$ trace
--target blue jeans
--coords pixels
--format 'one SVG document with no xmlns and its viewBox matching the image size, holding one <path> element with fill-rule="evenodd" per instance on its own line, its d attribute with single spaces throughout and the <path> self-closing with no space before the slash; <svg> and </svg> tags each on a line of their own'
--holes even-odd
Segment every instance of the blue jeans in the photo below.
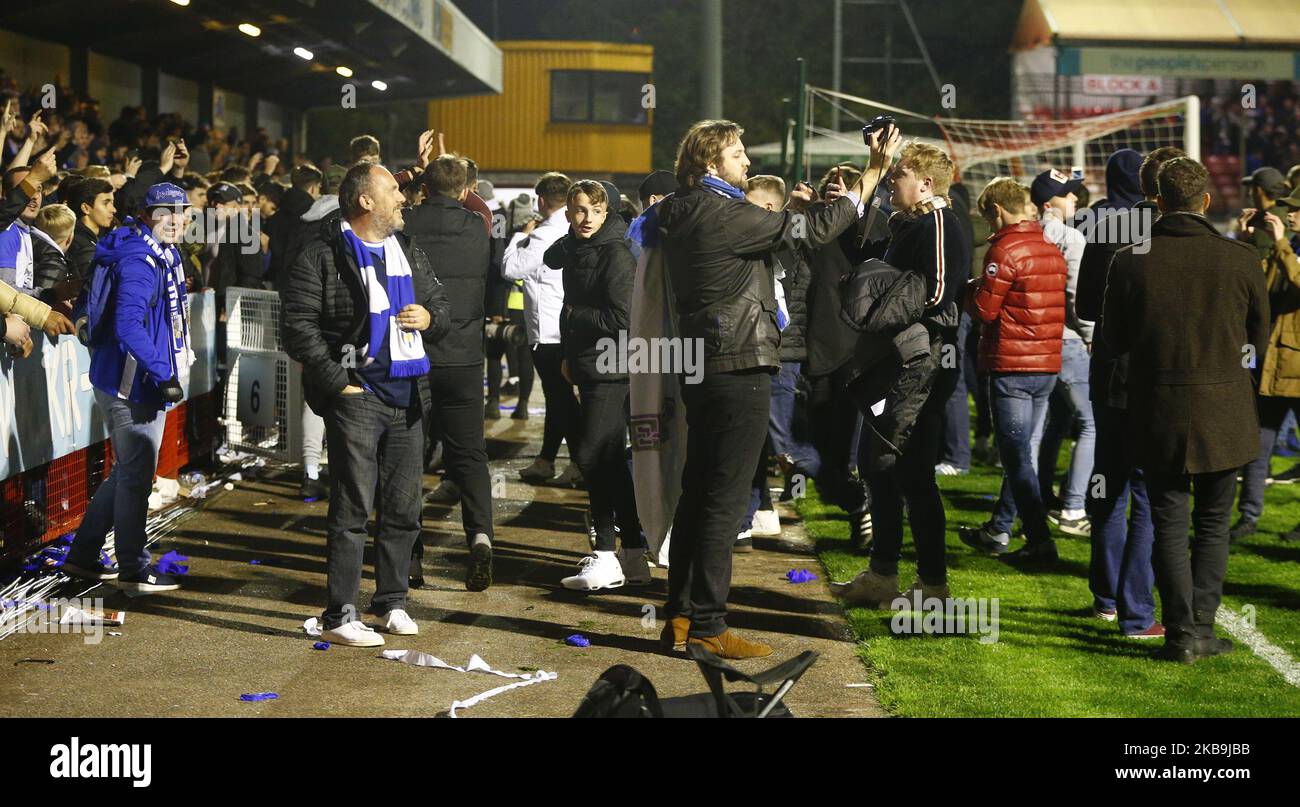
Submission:
<svg viewBox="0 0 1300 807">
<path fill-rule="evenodd" d="M 956 379 L 956 387 L 947 401 L 943 415 L 942 430 L 942 444 L 939 456 L 940 464 L 945 462 L 961 469 L 969 469 L 971 464 L 971 430 L 968 379 L 966 367 L 969 351 L 968 347 L 971 322 L 970 314 L 962 313 L 955 347 L 959 351 L 958 366 L 961 370 Z M 969 378 L 974 376 L 973 370 Z"/>
<path fill-rule="evenodd" d="M 1154 529 L 1145 479 L 1141 470 L 1134 467 L 1131 450 L 1127 437 L 1127 415 L 1125 410 L 1100 406 L 1097 411 L 1097 435 L 1094 467 L 1088 489 L 1087 509 L 1091 524 L 1091 554 L 1089 583 L 1097 610 L 1117 610 L 1120 630 L 1125 633 L 1141 632 L 1155 622 L 1153 551 Z"/>
<path fill-rule="evenodd" d="M 111 438 L 114 458 L 111 472 L 95 493 L 75 536 L 66 560 L 84 568 L 96 568 L 109 529 L 113 530 L 120 577 L 129 578 L 140 575 L 150 563 L 150 554 L 146 548 L 145 528 L 149 498 L 155 474 L 166 421 L 165 412 L 154 405 L 132 403 L 96 389 L 95 396 Z"/>
<path fill-rule="evenodd" d="M 795 392 L 801 366 L 799 362 L 782 362 L 779 372 L 772 377 L 772 388 L 769 431 L 773 451 L 778 455 L 788 455 L 793 461 L 794 465 L 806 475 L 814 478 L 820 473 L 821 460 L 816 447 L 793 436 L 793 428 L 796 400 Z"/>
<path fill-rule="evenodd" d="M 1270 467 L 1270 461 L 1279 430 L 1288 412 L 1300 407 L 1300 399 L 1269 396 L 1257 396 L 1257 408 L 1260 426 L 1260 454 L 1243 468 L 1238 508 L 1241 518 L 1250 521 L 1258 521 L 1263 511 L 1265 486 Z"/>
<path fill-rule="evenodd" d="M 1061 443 L 1071 432 L 1074 425 L 1078 425 L 1078 437 L 1075 444 L 1069 471 L 1062 487 L 1062 507 L 1066 510 L 1081 510 L 1085 508 L 1085 495 L 1094 460 L 1096 430 L 1089 393 L 1089 373 L 1090 357 L 1082 340 L 1068 339 L 1063 342 L 1062 369 L 1051 397 L 1063 404 L 1059 409 L 1054 406 L 1049 408 L 1049 421 L 1044 431 L 1038 456 L 1039 487 L 1044 493 L 1051 490 Z"/>
<path fill-rule="evenodd" d="M 1001 493 L 990 521 L 991 531 L 1010 534 L 1018 510 L 1027 540 L 1032 544 L 1050 538 L 1036 472 L 1036 458 L 1045 422 L 1050 394 L 1056 382 L 1056 374 L 994 373 L 990 377 L 992 414 L 999 452 L 1004 469 Z"/>
</svg>

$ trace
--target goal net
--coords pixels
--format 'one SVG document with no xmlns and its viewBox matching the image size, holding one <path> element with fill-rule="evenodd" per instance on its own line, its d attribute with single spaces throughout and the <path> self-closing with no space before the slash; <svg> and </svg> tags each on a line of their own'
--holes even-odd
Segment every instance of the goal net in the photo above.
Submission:
<svg viewBox="0 0 1300 807">
<path fill-rule="evenodd" d="M 1194 158 L 1199 158 L 1199 100 L 1192 96 L 1092 117 L 1067 120 L 990 120 L 932 117 L 833 90 L 809 86 L 806 106 L 804 164 L 796 169 L 803 176 L 813 176 L 839 159 L 861 160 L 865 154 L 860 127 L 877 115 L 890 114 L 897 119 L 906 139 L 919 139 L 943 147 L 954 160 L 959 177 L 975 198 L 991 178 L 1009 175 L 1027 184 L 1036 175 L 1053 167 L 1063 170 L 1079 167 L 1084 171 L 1085 183 L 1094 200 L 1105 196 L 1105 167 L 1108 157 L 1118 149 L 1131 148 L 1144 154 L 1159 146 L 1175 145 Z M 832 127 L 833 118 L 838 116 L 839 128 Z"/>
</svg>

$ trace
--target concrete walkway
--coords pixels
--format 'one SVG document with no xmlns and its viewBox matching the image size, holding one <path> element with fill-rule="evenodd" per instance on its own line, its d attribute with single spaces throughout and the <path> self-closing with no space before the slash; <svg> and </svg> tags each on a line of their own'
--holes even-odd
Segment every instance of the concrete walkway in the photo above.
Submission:
<svg viewBox="0 0 1300 807">
<path fill-rule="evenodd" d="M 105 585 L 85 596 L 103 596 L 107 607 L 129 612 L 119 635 L 89 645 L 78 635 L 16 634 L 0 642 L 0 716 L 433 716 L 444 714 L 453 702 L 511 682 L 495 676 L 421 668 L 382 659 L 377 650 L 336 647 L 316 652 L 300 625 L 320 611 L 325 595 L 324 533 L 327 502 L 305 504 L 296 498 L 298 480 L 292 469 L 268 469 L 213 498 L 154 547 L 155 556 L 172 548 L 190 558 L 190 571 L 180 592 L 132 600 Z M 588 551 L 583 515 L 587 495 L 579 490 L 526 485 L 517 478 L 540 444 L 542 416 L 538 410 L 529 421 L 488 421 L 496 500 L 496 584 L 484 593 L 469 593 L 462 586 L 466 554 L 458 507 L 427 506 L 425 513 L 425 588 L 411 592 L 408 611 L 421 627 L 418 637 L 387 637 L 387 649 L 416 649 L 463 667 L 473 653 L 503 672 L 551 671 L 559 678 L 501 694 L 457 715 L 569 717 L 599 674 L 616 663 L 630 664 L 650 679 L 663 698 L 707 689 L 693 661 L 661 654 L 657 646 L 667 570 L 654 569 L 654 586 L 585 596 L 564 590 L 558 583 Z M 796 586 L 783 578 L 791 568 L 807 568 L 825 578 L 799 523 L 785 510 L 781 538 L 755 539 L 755 552 L 736 556 L 728 624 L 777 648 L 773 658 L 740 663 L 744 669 L 758 671 L 810 648 L 822 656 L 785 700 L 798 716 L 881 716 L 844 618 L 822 579 Z M 278 692 L 275 701 L 241 703 L 240 693 Z M 567 646 L 563 639 L 577 632 L 592 641 L 589 648 Z M 373 590 L 369 548 L 361 608 Z M 18 663 L 21 659 L 53 659 L 55 663 Z"/>
</svg>

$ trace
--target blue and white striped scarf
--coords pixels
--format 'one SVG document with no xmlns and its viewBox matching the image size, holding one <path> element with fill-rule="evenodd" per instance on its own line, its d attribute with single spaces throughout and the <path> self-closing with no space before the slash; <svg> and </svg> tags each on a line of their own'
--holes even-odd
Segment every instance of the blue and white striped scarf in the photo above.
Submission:
<svg viewBox="0 0 1300 807">
<path fill-rule="evenodd" d="M 383 243 L 387 278 L 386 283 L 379 282 L 369 248 L 355 233 L 347 221 L 343 220 L 341 224 L 344 239 L 352 249 L 366 287 L 369 305 L 369 341 L 366 356 L 371 359 L 377 358 L 387 334 L 391 364 L 389 378 L 408 378 L 428 374 L 430 367 L 419 332 L 404 330 L 396 324 L 396 316 L 405 306 L 416 303 L 411 268 L 397 237 L 390 235 Z"/>
</svg>

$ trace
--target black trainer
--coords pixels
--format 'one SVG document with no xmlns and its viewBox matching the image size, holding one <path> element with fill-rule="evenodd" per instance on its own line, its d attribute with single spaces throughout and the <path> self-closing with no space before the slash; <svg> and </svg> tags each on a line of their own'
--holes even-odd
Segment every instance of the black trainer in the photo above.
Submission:
<svg viewBox="0 0 1300 807">
<path fill-rule="evenodd" d="M 484 416 L 486 420 L 496 420 L 501 418 L 500 406 L 499 401 L 489 401 L 485 403 Z"/>
<path fill-rule="evenodd" d="M 1253 534 L 1257 531 L 1257 522 L 1243 517 L 1241 517 L 1233 527 L 1229 530 L 1229 538 L 1230 542 L 1234 542 L 1240 539 Z"/>
<path fill-rule="evenodd" d="M 91 566 L 82 566 L 66 561 L 60 566 L 60 570 L 69 575 L 82 579 L 100 581 L 109 581 L 118 579 L 119 575 L 118 564 L 110 560 L 106 565 L 101 559 Z"/>
<path fill-rule="evenodd" d="M 1056 545 L 1054 540 L 1049 539 L 1027 544 L 1018 550 L 1001 555 L 999 559 L 1014 566 L 1028 566 L 1049 565 L 1057 562 L 1059 557 Z"/>
<path fill-rule="evenodd" d="M 306 502 L 311 502 L 328 499 L 329 487 L 322 478 L 313 479 L 305 476 L 300 486 L 299 497 Z"/>
<path fill-rule="evenodd" d="M 1191 644 L 1172 641 L 1167 639 L 1164 645 L 1155 651 L 1151 657 L 1157 660 L 1168 661 L 1190 665 L 1195 663 L 1199 656 Z"/>
<path fill-rule="evenodd" d="M 466 577 L 466 588 L 470 591 L 483 591 L 490 587 L 493 581 L 492 548 L 490 542 L 476 542 L 471 545 L 470 556 Z"/>
<path fill-rule="evenodd" d="M 1234 647 L 1233 642 L 1229 639 L 1213 637 L 1196 640 L 1195 651 L 1198 657 L 1208 657 L 1232 652 Z"/>
<path fill-rule="evenodd" d="M 117 581 L 119 588 L 127 595 L 133 597 L 150 594 L 177 590 L 181 588 L 178 578 L 173 576 L 160 573 L 155 565 L 151 565 L 141 572 L 129 577 L 120 576 Z"/>
<path fill-rule="evenodd" d="M 962 526 L 957 528 L 959 539 L 965 544 L 979 551 L 994 555 L 1002 555 L 1008 552 L 1010 536 L 1004 533 L 993 534 L 985 524 L 979 527 Z"/>
</svg>

